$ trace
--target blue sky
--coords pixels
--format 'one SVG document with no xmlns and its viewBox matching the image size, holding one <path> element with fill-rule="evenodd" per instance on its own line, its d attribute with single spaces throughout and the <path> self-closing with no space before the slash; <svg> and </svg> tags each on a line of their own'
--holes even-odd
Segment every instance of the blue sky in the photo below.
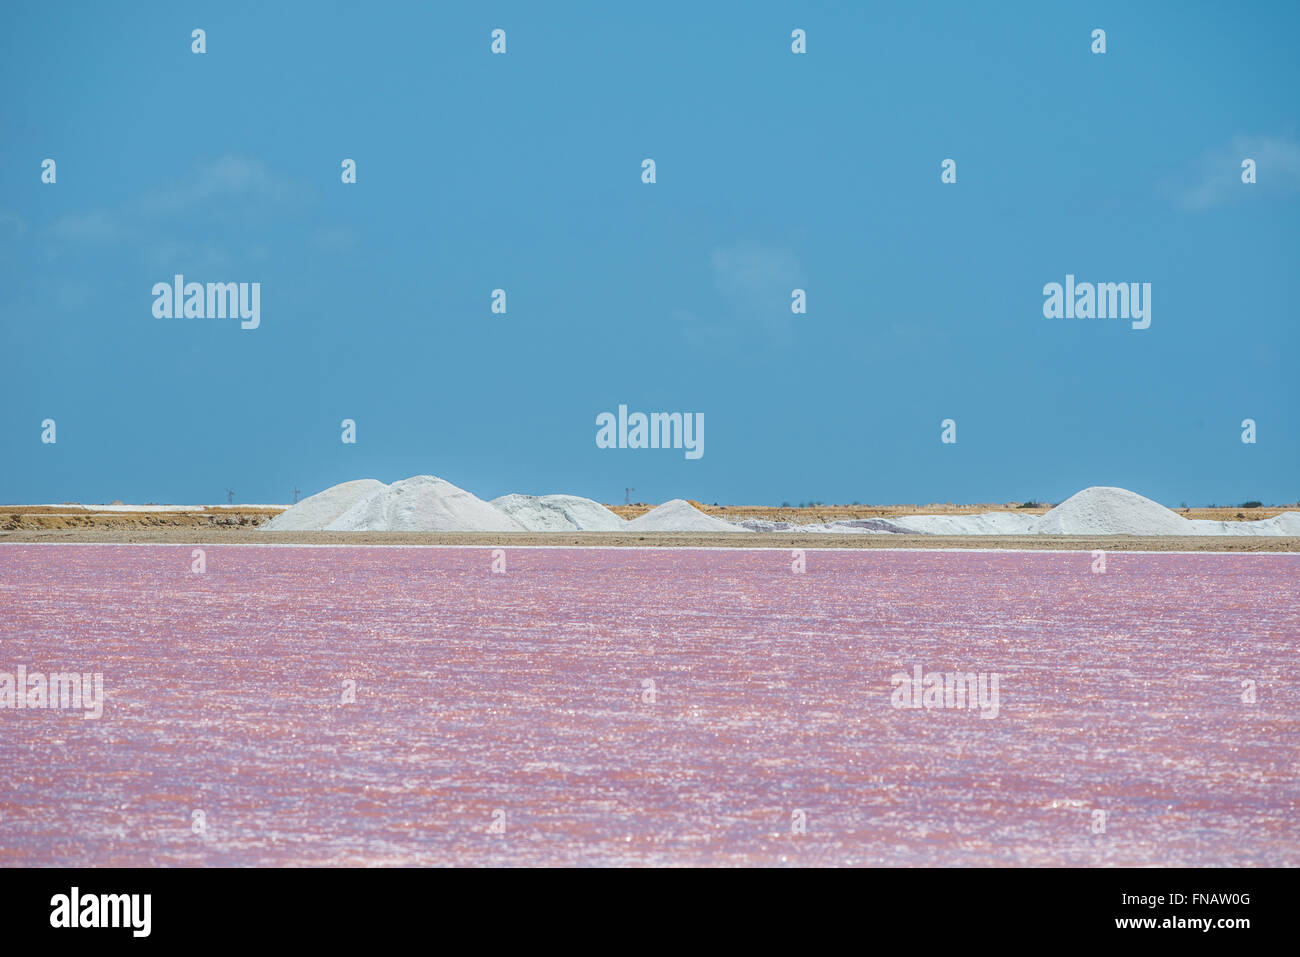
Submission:
<svg viewBox="0 0 1300 957">
<path fill-rule="evenodd" d="M 727 503 L 1059 500 L 1090 484 L 1121 485 L 1169 504 L 1300 500 L 1297 267 L 1300 257 L 1299 5 L 1196 4 L 545 4 L 4 4 L 0 17 L 0 502 L 160 501 L 282 502 L 352 478 L 436 474 L 478 494 L 570 492 L 608 501 L 689 498 Z M 261 325 L 154 318 L 151 286 L 180 272 L 189 280 L 261 282 Z M 1138 331 L 1121 321 L 1044 319 L 1042 287 L 1070 273 L 1082 281 L 1152 283 L 1152 327 Z M 618 407 L 705 414 L 705 453 L 596 448 L 596 415 Z M 1258 183 L 1239 182 L 1244 156 L 1258 161 Z M 807 289 L 808 314 L 790 313 L 794 287 Z M 507 290 L 507 315 L 491 314 L 492 289 Z M 340 183 L 342 159 L 357 160 L 357 184 Z M 957 444 L 940 443 L 942 419 L 957 420 Z M 807 54 L 790 52 L 792 29 L 807 30 Z M 1091 30 L 1106 29 L 1107 53 L 1091 54 Z M 492 29 L 506 30 L 507 54 L 490 53 Z M 939 182 L 943 159 L 957 161 L 957 184 Z M 1257 444 L 1239 441 L 1245 417 L 1257 420 Z M 340 442 L 342 419 L 357 421 L 356 445 Z M 57 444 L 41 444 L 43 419 L 57 421 Z M 56 159 L 57 183 L 41 183 L 42 159 Z M 207 53 L 191 53 L 192 29 L 206 30 Z M 645 157 L 657 161 L 657 183 L 640 181 Z"/>
</svg>

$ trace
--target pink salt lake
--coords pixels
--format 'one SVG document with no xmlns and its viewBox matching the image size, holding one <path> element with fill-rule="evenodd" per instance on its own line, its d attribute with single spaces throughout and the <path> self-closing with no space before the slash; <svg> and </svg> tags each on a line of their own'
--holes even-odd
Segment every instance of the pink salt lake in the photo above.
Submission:
<svg viewBox="0 0 1300 957">
<path fill-rule="evenodd" d="M 1108 554 L 1105 574 L 1092 574 L 1089 553 L 808 550 L 806 574 L 793 574 L 789 550 L 506 549 L 506 574 L 493 574 L 490 548 L 207 546 L 205 574 L 192 574 L 190 546 L 0 545 L 0 672 L 103 672 L 106 703 L 98 721 L 69 710 L 0 708 L 0 865 L 860 865 L 1300 865 L 1300 680 L 1300 555 Z M 890 675 L 922 670 L 998 673 L 1000 708 L 991 720 L 970 709 L 895 709 Z M 355 704 L 341 703 L 347 681 L 355 682 Z"/>
</svg>

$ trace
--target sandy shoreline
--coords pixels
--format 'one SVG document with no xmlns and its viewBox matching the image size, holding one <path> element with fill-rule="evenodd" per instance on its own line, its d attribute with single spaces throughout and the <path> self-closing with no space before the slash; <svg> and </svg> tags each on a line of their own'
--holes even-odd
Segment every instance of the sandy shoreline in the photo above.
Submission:
<svg viewBox="0 0 1300 957">
<path fill-rule="evenodd" d="M 442 532 L 348 532 L 266 531 L 248 526 L 207 526 L 131 528 L 93 527 L 0 531 L 0 543 L 198 544 L 209 545 L 259 544 L 481 546 L 678 547 L 960 549 L 1249 552 L 1300 552 L 1300 538 L 1260 536 L 1181 536 L 1165 537 L 1111 536 L 962 536 L 878 534 L 721 533 L 666 532 L 640 533 L 614 532 Z"/>
</svg>

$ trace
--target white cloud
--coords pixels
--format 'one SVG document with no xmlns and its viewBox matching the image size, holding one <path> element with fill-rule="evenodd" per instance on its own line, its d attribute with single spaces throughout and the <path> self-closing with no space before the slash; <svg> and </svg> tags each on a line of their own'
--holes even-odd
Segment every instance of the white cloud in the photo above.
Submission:
<svg viewBox="0 0 1300 957">
<path fill-rule="evenodd" d="M 290 198 L 296 193 L 290 182 L 275 176 L 261 160 L 237 156 L 226 156 L 212 162 L 200 165 L 188 177 L 149 189 L 136 203 L 140 212 L 147 217 L 165 217 L 185 214 L 193 209 L 206 208 L 220 211 L 232 204 L 250 209 L 258 208 Z"/>
<path fill-rule="evenodd" d="M 742 244 L 714 250 L 711 256 L 711 265 L 716 289 L 733 308 L 745 313 L 763 315 L 789 313 L 791 291 L 803 284 L 803 269 L 793 253 L 783 248 L 753 244 Z"/>
<path fill-rule="evenodd" d="M 290 181 L 275 174 L 260 160 L 237 156 L 228 156 L 196 166 L 187 176 L 150 188 L 115 209 L 101 209 L 64 215 L 42 229 L 43 236 L 50 241 L 47 255 L 58 256 L 64 243 L 128 244 L 152 269 L 164 269 L 177 267 L 217 269 L 240 256 L 226 245 L 241 246 L 240 234 L 250 235 L 274 219 L 284 219 L 287 210 L 303 198 L 303 191 Z M 246 249 L 244 257 L 264 262 L 269 256 L 263 243 Z M 5 217 L 0 211 L 0 237 L 4 237 Z"/>
<path fill-rule="evenodd" d="M 48 228 L 47 233 L 53 238 L 70 242 L 107 243 L 116 242 L 123 238 L 125 231 L 118 217 L 104 210 L 95 210 L 88 213 L 65 215 L 54 221 Z"/>
<path fill-rule="evenodd" d="M 1176 201 L 1185 209 L 1200 211 L 1248 196 L 1251 189 L 1263 192 L 1292 193 L 1300 191 L 1300 144 L 1278 137 L 1237 134 L 1227 146 L 1208 151 L 1198 163 L 1189 183 L 1183 183 L 1176 189 Z M 1242 163 L 1245 158 L 1253 159 L 1257 166 L 1257 183 L 1253 185 L 1242 184 Z"/>
<path fill-rule="evenodd" d="M 751 242 L 742 242 L 716 248 L 709 254 L 709 266 L 721 306 L 710 307 L 708 303 L 694 303 L 689 308 L 677 307 L 672 317 L 686 339 L 696 347 L 704 349 L 740 349 L 761 352 L 777 343 L 787 342 L 804 317 L 791 312 L 791 290 L 805 287 L 804 269 L 795 253 L 784 246 Z"/>
</svg>

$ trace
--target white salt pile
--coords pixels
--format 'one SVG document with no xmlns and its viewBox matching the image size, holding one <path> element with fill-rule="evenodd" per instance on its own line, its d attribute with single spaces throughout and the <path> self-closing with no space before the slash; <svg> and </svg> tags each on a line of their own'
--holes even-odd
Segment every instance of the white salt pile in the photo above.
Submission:
<svg viewBox="0 0 1300 957">
<path fill-rule="evenodd" d="M 1058 535 L 1083 536 L 1130 535 L 1138 536 L 1257 535 L 1300 536 L 1300 512 L 1287 512 L 1270 519 L 1254 521 L 1227 521 L 1189 520 L 1151 500 L 1127 490 L 1113 487 L 1092 487 L 1079 492 L 1044 515 L 1014 512 L 991 512 L 974 515 L 923 515 L 802 525 L 754 519 L 743 522 L 749 530 L 798 533 L 901 533 L 919 535 L 980 536 L 991 535 Z"/>
<path fill-rule="evenodd" d="M 746 519 L 738 524 L 751 531 L 760 532 L 793 532 L 801 534 L 818 534 L 822 533 L 843 534 L 876 534 L 909 533 L 909 530 L 883 519 L 866 519 L 844 520 L 800 525 L 788 522 L 763 519 Z"/>
<path fill-rule="evenodd" d="M 436 477 L 427 475 L 413 477 L 382 488 L 357 502 L 327 526 L 330 531 L 523 531 L 523 526 L 508 515 L 466 491 Z"/>
<path fill-rule="evenodd" d="M 839 520 L 825 526 L 828 531 L 848 533 L 862 533 L 889 534 L 908 533 L 910 530 L 888 520 L 876 518 Z"/>
<path fill-rule="evenodd" d="M 638 517 L 627 522 L 625 527 L 629 531 L 729 532 L 749 532 L 748 528 L 707 515 L 697 509 L 685 500 L 675 499 L 661 505 Z"/>
<path fill-rule="evenodd" d="M 583 497 L 559 494 L 540 496 L 509 494 L 492 500 L 490 504 L 512 518 L 528 531 L 620 531 L 627 526 L 628 522 L 600 503 Z"/>
<path fill-rule="evenodd" d="M 1091 486 L 1041 516 L 1015 512 L 992 512 L 975 515 L 925 515 L 878 519 L 843 520 L 803 526 L 755 518 L 737 524 L 703 513 L 686 501 L 675 498 L 628 522 L 592 499 L 566 495 L 505 495 L 489 503 L 441 479 L 426 474 L 388 485 L 369 479 L 346 482 L 305 499 L 261 526 L 267 530 L 549 532 L 590 531 L 673 532 L 750 532 L 942 535 L 1191 536 L 1196 535 L 1267 536 L 1300 536 L 1300 512 L 1287 512 L 1270 519 L 1251 521 L 1188 520 L 1156 502 L 1123 488 Z"/>
<path fill-rule="evenodd" d="M 975 515 L 934 515 L 910 516 L 893 519 L 892 523 L 914 533 L 945 535 L 1022 535 L 1031 533 L 1039 515 L 1008 512 L 989 512 Z"/>
<path fill-rule="evenodd" d="M 885 523 L 881 520 L 842 520 L 825 523 L 818 523 L 800 526 L 796 526 L 791 530 L 802 533 L 861 534 L 872 534 L 907 533 L 908 530 L 898 527 L 887 527 L 889 523 Z M 745 522 L 745 526 L 749 528 L 749 523 Z"/>
<path fill-rule="evenodd" d="M 1192 529 L 1191 534 L 1216 535 L 1241 535 L 1245 536 L 1260 535 L 1300 536 L 1300 512 L 1284 512 L 1272 518 L 1252 521 L 1187 520 Z"/>
<path fill-rule="evenodd" d="M 359 501 L 387 488 L 386 484 L 373 479 L 362 479 L 343 483 L 306 498 L 273 518 L 261 527 L 273 531 L 316 531 L 323 530 Z"/>
<path fill-rule="evenodd" d="M 1109 535 L 1122 534 L 1142 536 L 1179 535 L 1197 534 L 1190 522 L 1156 502 L 1122 488 L 1098 486 L 1084 489 L 1040 517 L 1031 527 L 1032 533 L 1052 535 Z"/>
<path fill-rule="evenodd" d="M 797 530 L 804 526 L 797 526 L 790 522 L 761 519 L 745 519 L 738 524 L 751 531 L 760 532 L 783 532 Z"/>
</svg>

